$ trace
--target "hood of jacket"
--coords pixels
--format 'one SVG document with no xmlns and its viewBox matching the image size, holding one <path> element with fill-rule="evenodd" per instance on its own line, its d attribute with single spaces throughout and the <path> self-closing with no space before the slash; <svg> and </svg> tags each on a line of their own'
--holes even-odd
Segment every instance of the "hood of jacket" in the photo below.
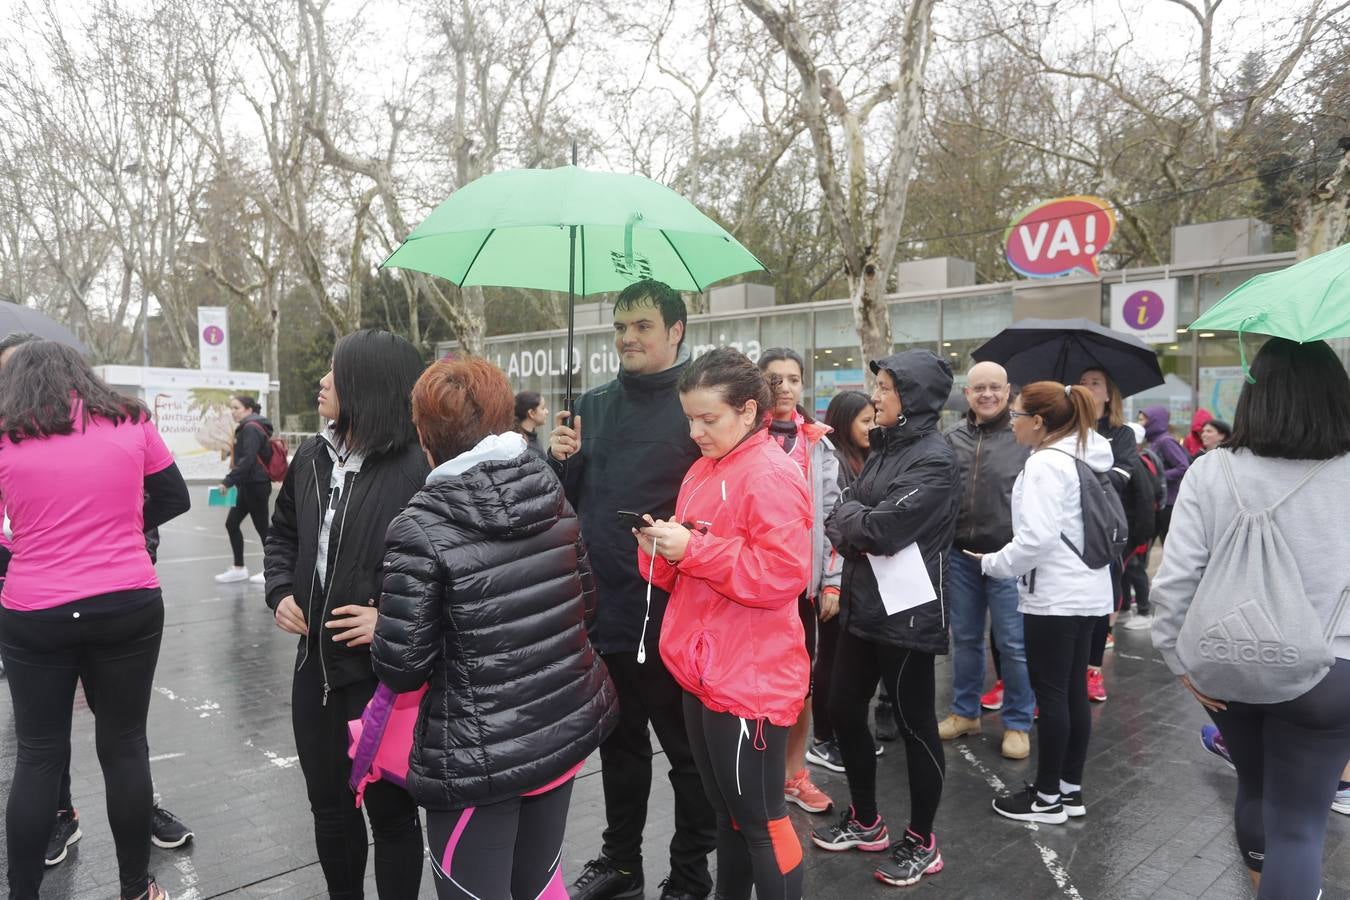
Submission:
<svg viewBox="0 0 1350 900">
<path fill-rule="evenodd" d="M 1213 414 L 1209 411 L 1205 409 L 1199 409 L 1194 414 L 1191 420 L 1190 433 L 1198 439 L 1202 428 L 1208 423 L 1214 420 Z"/>
<path fill-rule="evenodd" d="M 432 506 L 449 521 L 499 539 L 520 539 L 545 532 L 558 521 L 565 502 L 562 486 L 542 459 L 526 452 L 524 441 L 517 433 L 487 436 L 478 445 L 443 464 L 429 474 L 424 491 L 415 500 L 419 505 Z"/>
<path fill-rule="evenodd" d="M 237 424 L 236 433 L 251 423 L 256 423 L 263 428 L 269 437 L 274 433 L 274 427 L 270 420 L 258 413 L 250 413 L 242 420 Z"/>
<path fill-rule="evenodd" d="M 1168 431 L 1170 426 L 1170 412 L 1166 406 L 1156 405 L 1145 408 L 1142 412 L 1146 418 L 1145 431 L 1146 437 L 1151 441 L 1156 439 Z"/>
<path fill-rule="evenodd" d="M 1103 474 L 1109 473 L 1114 464 L 1114 455 L 1111 443 L 1095 431 L 1089 431 L 1087 443 L 1080 449 L 1076 434 L 1067 435 L 1045 448 L 1063 452 L 1082 459 L 1093 471 Z"/>
<path fill-rule="evenodd" d="M 936 429 L 941 411 L 949 396 L 954 380 L 949 364 L 928 350 L 913 349 L 900 352 L 869 363 L 872 372 L 876 374 L 883 370 L 890 374 L 898 389 L 902 405 L 902 423 L 873 431 L 881 431 L 887 440 L 911 438 Z"/>
</svg>

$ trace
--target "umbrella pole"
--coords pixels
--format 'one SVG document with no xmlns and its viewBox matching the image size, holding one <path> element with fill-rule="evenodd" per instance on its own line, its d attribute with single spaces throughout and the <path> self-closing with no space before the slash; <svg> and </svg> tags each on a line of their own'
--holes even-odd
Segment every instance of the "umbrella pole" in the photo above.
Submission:
<svg viewBox="0 0 1350 900">
<path fill-rule="evenodd" d="M 566 373 L 566 382 L 564 404 L 564 409 L 571 413 L 573 400 L 573 367 L 575 307 L 575 259 L 577 226 L 573 225 L 569 227 L 569 290 L 567 314 L 567 330 L 566 353 L 564 365 Z"/>
</svg>

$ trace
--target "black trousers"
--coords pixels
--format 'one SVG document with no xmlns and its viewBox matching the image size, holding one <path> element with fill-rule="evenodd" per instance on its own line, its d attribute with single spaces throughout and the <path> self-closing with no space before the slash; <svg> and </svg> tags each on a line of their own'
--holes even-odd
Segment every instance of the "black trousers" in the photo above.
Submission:
<svg viewBox="0 0 1350 900">
<path fill-rule="evenodd" d="M 101 615 L 95 597 L 46 611 L 24 613 L 0 609 L 0 647 L 13 703 L 18 749 L 6 814 L 6 837 L 11 900 L 37 898 L 44 871 L 44 856 L 63 774 L 69 759 L 73 703 L 77 680 L 82 682 L 96 721 L 96 749 L 104 777 L 109 821 L 115 843 L 122 896 L 134 897 L 144 893 L 148 887 L 152 793 L 146 727 L 153 677 L 160 647 L 164 616 L 163 600 L 156 589 L 151 600 L 129 610 Z"/>
<path fill-rule="evenodd" d="M 1102 667 L 1107 638 L 1113 630 L 1109 614 L 1097 617 L 1094 623 L 1088 660 L 1088 664 L 1098 668 Z M 1112 562 L 1109 568 L 1112 584 L 1112 592 L 1114 608 L 1118 613 L 1121 609 L 1124 598 L 1124 586 L 1123 567 L 1120 562 Z"/>
<path fill-rule="evenodd" d="M 296 672 L 293 680 L 292 715 L 297 750 L 313 815 L 317 852 L 332 900 L 361 900 L 369 847 L 365 817 L 369 816 L 374 839 L 375 875 L 380 900 L 413 900 L 418 896 L 423 863 L 422 831 L 416 804 L 406 791 L 386 781 L 371 783 L 364 792 L 363 812 L 357 808 L 349 783 L 352 763 L 348 756 L 348 721 L 359 717 L 378 685 L 374 679 L 332 689 L 325 706 L 319 660 L 312 651 L 306 663 Z"/>
<path fill-rule="evenodd" d="M 818 624 L 818 636 L 813 674 L 813 690 L 811 698 L 814 740 L 822 743 L 834 739 L 834 725 L 830 710 L 830 702 L 836 653 L 840 633 L 839 618 L 838 614 L 829 620 Z"/>
<path fill-rule="evenodd" d="M 788 728 L 710 710 L 693 695 L 684 694 L 683 711 L 695 761 L 706 792 L 717 816 L 717 900 L 749 900 L 753 887 L 756 900 L 801 900 L 803 872 L 801 845 L 789 820 L 782 786 Z"/>
<path fill-rule="evenodd" d="M 1036 789 L 1046 795 L 1059 795 L 1061 781 L 1081 786 L 1091 730 L 1091 715 L 1085 676 L 1095 626 L 1099 616 L 1048 616 L 1024 614 L 1023 618 L 1028 672 L 1039 709 L 1037 724 L 1038 752 Z"/>
<path fill-rule="evenodd" d="M 945 754 L 938 734 L 935 707 L 935 655 L 873 642 L 841 629 L 837 647 L 831 698 L 835 735 L 843 758 L 855 813 L 860 820 L 869 825 L 877 817 L 875 744 L 868 723 L 868 708 L 879 677 L 895 708 L 897 724 L 905 746 L 911 809 L 909 828 L 925 841 L 932 831 L 945 780 Z"/>
<path fill-rule="evenodd" d="M 603 656 L 618 694 L 620 713 L 617 727 L 600 747 L 607 824 L 603 836 L 603 855 L 625 870 L 642 872 L 642 839 L 647 817 L 652 778 L 652 749 L 648 728 L 653 729 L 670 765 L 669 776 L 674 794 L 675 832 L 670 845 L 670 869 L 674 885 L 696 895 L 707 895 L 713 887 L 706 857 L 716 846 L 716 820 L 693 757 L 683 712 L 683 692 L 665 667 L 653 645 L 649 650 L 645 663 L 638 664 L 635 653 L 610 653 Z"/>
<path fill-rule="evenodd" d="M 261 542 L 265 545 L 268 536 L 269 518 L 269 501 L 271 490 L 271 482 L 249 482 L 237 485 L 238 493 L 236 506 L 230 509 L 226 518 L 225 527 L 229 538 L 234 559 L 234 565 L 242 567 L 244 563 L 244 541 L 241 525 L 245 518 L 250 518 L 259 536 Z"/>
<path fill-rule="evenodd" d="M 1132 593 L 1137 613 L 1142 616 L 1151 614 L 1150 596 L 1150 584 L 1148 572 L 1148 554 L 1147 549 L 1144 553 L 1131 556 L 1125 566 L 1123 576 L 1122 601 L 1119 608 L 1123 610 L 1128 607 L 1130 597 Z"/>
</svg>

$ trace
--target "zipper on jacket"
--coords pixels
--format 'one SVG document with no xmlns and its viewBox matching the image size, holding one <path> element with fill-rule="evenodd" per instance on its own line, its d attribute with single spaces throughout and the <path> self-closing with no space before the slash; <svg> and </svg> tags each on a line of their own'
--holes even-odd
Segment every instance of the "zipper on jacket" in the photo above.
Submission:
<svg viewBox="0 0 1350 900">
<path fill-rule="evenodd" d="M 978 494 L 978 486 L 982 447 L 984 434 L 983 430 L 977 424 L 977 445 L 975 451 L 970 494 L 971 502 L 967 512 L 968 517 L 971 521 L 968 528 L 968 541 L 973 538 L 976 527 L 974 520 L 975 505 Z"/>
<path fill-rule="evenodd" d="M 939 551 L 938 558 L 939 582 L 937 588 L 942 629 L 945 634 L 947 628 L 945 620 L 945 593 L 942 575 L 943 569 L 943 554 Z"/>
<path fill-rule="evenodd" d="M 345 535 L 345 518 L 350 505 L 350 493 L 353 489 L 360 472 L 356 472 L 350 476 L 350 480 L 345 482 L 342 488 L 347 495 L 347 501 L 343 503 L 342 518 L 338 521 L 339 531 L 338 543 L 332 555 L 333 565 L 326 570 L 327 574 L 322 607 L 320 611 L 326 613 L 330 596 L 332 581 L 332 569 L 336 569 L 336 564 L 340 558 L 341 542 Z M 330 687 L 321 647 L 319 654 L 324 689 L 322 705 L 326 706 L 330 691 Z"/>
<path fill-rule="evenodd" d="M 325 506 L 317 476 L 317 462 L 312 458 L 311 463 L 312 474 L 315 482 L 316 498 L 316 506 L 318 514 L 316 529 L 321 530 Z M 306 615 L 307 625 L 311 625 L 314 621 L 312 604 L 316 591 L 313 579 L 311 579 L 311 590 L 306 603 Z M 304 652 L 297 667 L 297 672 L 307 662 L 309 647 L 306 639 Z M 317 564 L 312 574 L 317 575 Z M 320 658 L 323 656 L 320 649 Z"/>
</svg>

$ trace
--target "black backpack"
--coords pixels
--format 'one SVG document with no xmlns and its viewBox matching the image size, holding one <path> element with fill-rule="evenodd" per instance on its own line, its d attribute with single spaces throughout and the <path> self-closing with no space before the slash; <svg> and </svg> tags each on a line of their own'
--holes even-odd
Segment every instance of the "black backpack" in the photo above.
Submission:
<svg viewBox="0 0 1350 900">
<path fill-rule="evenodd" d="M 1074 460 L 1078 474 L 1084 538 L 1084 547 L 1080 550 L 1061 531 L 1061 538 L 1089 569 L 1096 570 L 1122 559 L 1128 545 L 1128 525 L 1121 499 L 1105 474 L 1096 472 L 1075 455 Z M 1070 456 L 1066 451 L 1053 448 Z"/>
</svg>

